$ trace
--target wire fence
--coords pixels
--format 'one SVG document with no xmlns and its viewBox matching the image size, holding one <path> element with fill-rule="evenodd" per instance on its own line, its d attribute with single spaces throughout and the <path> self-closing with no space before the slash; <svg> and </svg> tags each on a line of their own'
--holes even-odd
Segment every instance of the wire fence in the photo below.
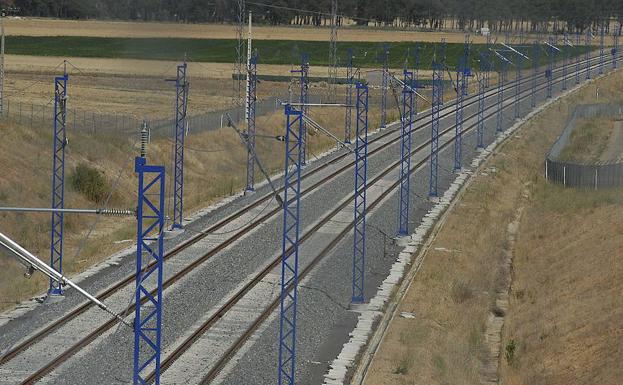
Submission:
<svg viewBox="0 0 623 385">
<path fill-rule="evenodd" d="M 578 119 L 602 117 L 617 119 L 623 119 L 623 106 L 612 104 L 592 104 L 577 106 L 567 123 L 563 131 L 546 156 L 545 167 L 545 175 L 547 180 L 568 187 L 578 187 L 596 189 L 623 186 L 623 161 L 616 159 L 586 163 L 563 161 L 559 159 L 561 153 L 567 144 L 575 127 Z"/>
<path fill-rule="evenodd" d="M 67 130 L 93 136 L 122 135 L 136 134 L 141 128 L 142 120 L 132 115 L 119 113 L 102 113 L 67 107 Z M 3 119 L 8 122 L 36 129 L 44 129 L 52 126 L 54 119 L 54 104 L 50 103 L 44 105 L 11 100 L 5 100 Z M 220 129 L 227 124 L 226 114 L 230 115 L 234 121 L 239 122 L 245 118 L 245 107 L 234 107 L 226 109 L 195 115 L 188 115 L 187 120 L 187 134 L 191 134 Z M 174 118 L 165 119 L 149 119 L 150 137 L 155 138 L 171 137 L 175 126 Z M 283 110 L 282 102 L 287 101 L 289 97 L 280 98 L 276 97 L 269 97 L 256 103 L 256 116 L 264 116 L 276 113 Z M 328 97 L 321 95 L 309 95 L 309 103 L 322 103 Z M 395 108 L 395 103 L 392 97 L 388 93 L 388 108 Z M 297 101 L 298 95 L 291 95 L 293 101 Z"/>
</svg>

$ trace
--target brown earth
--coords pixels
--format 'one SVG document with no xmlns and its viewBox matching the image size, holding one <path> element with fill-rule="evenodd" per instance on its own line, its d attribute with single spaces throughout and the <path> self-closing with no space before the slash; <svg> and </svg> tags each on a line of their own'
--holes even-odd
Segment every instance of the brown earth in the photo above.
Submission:
<svg viewBox="0 0 623 385">
<path fill-rule="evenodd" d="M 85 21 L 64 20 L 37 18 L 6 18 L 5 23 L 7 35 L 38 36 L 80 36 L 103 37 L 132 37 L 136 38 L 157 37 L 165 38 L 174 37 L 205 39 L 237 39 L 236 26 L 224 24 L 189 24 L 146 22 L 100 21 L 91 20 Z M 338 37 L 339 41 L 397 42 L 406 41 L 438 42 L 443 37 L 450 43 L 463 43 L 465 34 L 458 32 L 423 32 L 410 30 L 376 29 L 372 27 L 363 28 L 351 27 L 344 27 L 339 30 Z M 326 27 L 272 26 L 254 26 L 253 31 L 254 39 L 271 40 L 289 40 L 328 41 L 330 29 Z M 472 36 L 475 42 L 485 42 L 482 36 Z"/>
<path fill-rule="evenodd" d="M 424 263 L 402 301 L 367 374 L 365 385 L 458 384 L 477 384 L 483 381 L 481 370 L 490 348 L 485 339 L 487 321 L 492 313 L 505 313 L 496 307 L 498 292 L 502 291 L 508 272 L 504 266 L 509 245 L 507 229 L 523 206 L 516 242 L 510 251 L 514 254 L 510 303 L 505 319 L 500 348 L 501 383 L 514 385 L 565 384 L 619 384 L 623 374 L 621 342 L 623 326 L 623 302 L 618 294 L 623 288 L 623 264 L 618 260 L 623 248 L 619 234 L 623 226 L 623 201 L 620 189 L 600 192 L 567 190 L 546 183 L 543 177 L 543 155 L 555 140 L 576 104 L 590 102 L 596 88 L 605 89 L 608 101 L 621 102 L 623 95 L 617 85 L 623 78 L 623 73 L 617 73 L 585 87 L 579 92 L 553 105 L 529 122 L 491 157 L 467 188 L 426 253 Z M 401 318 L 400 312 L 414 312 L 415 319 Z"/>
</svg>

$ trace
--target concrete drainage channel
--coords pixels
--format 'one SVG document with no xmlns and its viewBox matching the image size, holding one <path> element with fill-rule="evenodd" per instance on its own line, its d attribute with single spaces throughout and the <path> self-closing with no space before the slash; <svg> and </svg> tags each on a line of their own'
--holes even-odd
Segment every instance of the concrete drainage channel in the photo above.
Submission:
<svg viewBox="0 0 623 385">
<path fill-rule="evenodd" d="M 369 367 L 389 327 L 391 320 L 395 317 L 398 306 L 423 263 L 425 255 L 452 208 L 460 199 L 462 193 L 472 180 L 473 170 L 477 171 L 493 152 L 529 120 L 560 99 L 573 93 L 592 82 L 590 81 L 574 87 L 540 106 L 497 137 L 489 146 L 473 159 L 470 170 L 465 170 L 459 173 L 444 194 L 423 218 L 420 224 L 411 235 L 402 239 L 404 246 L 386 279 L 384 280 L 377 293 L 368 303 L 359 308 L 360 313 L 356 327 L 350 334 L 350 338 L 336 359 L 331 362 L 330 369 L 324 376 L 324 385 L 350 384 L 355 385 L 363 384 Z M 393 298 L 391 294 L 398 288 L 397 293 Z"/>
</svg>

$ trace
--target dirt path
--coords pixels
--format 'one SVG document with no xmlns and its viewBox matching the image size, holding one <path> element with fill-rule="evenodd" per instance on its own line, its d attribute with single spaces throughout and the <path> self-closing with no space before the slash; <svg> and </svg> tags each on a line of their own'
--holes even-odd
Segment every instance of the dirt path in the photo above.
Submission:
<svg viewBox="0 0 623 385">
<path fill-rule="evenodd" d="M 606 149 L 602 154 L 600 158 L 601 161 L 612 161 L 619 160 L 623 159 L 623 121 L 615 121 L 613 126 L 613 130 L 611 135 L 609 141 L 608 145 Z"/>
</svg>

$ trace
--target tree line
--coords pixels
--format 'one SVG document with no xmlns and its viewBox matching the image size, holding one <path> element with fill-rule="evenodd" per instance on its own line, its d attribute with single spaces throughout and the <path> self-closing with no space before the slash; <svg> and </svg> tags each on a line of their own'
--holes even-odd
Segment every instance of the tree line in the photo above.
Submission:
<svg viewBox="0 0 623 385">
<path fill-rule="evenodd" d="M 371 25 L 381 27 L 470 30 L 474 31 L 487 26 L 491 31 L 559 32 L 584 30 L 589 27 L 595 28 L 606 21 L 607 30 L 614 23 L 623 21 L 623 0 L 395 0 L 338 0 L 338 24 Z M 0 0 L 6 13 L 24 16 L 51 17 L 78 19 L 104 19 L 158 21 L 235 23 L 239 17 L 238 0 Z M 286 24 L 325 26 L 331 23 L 331 0 L 245 0 L 245 11 L 253 11 L 255 22 L 276 25 Z"/>
</svg>

